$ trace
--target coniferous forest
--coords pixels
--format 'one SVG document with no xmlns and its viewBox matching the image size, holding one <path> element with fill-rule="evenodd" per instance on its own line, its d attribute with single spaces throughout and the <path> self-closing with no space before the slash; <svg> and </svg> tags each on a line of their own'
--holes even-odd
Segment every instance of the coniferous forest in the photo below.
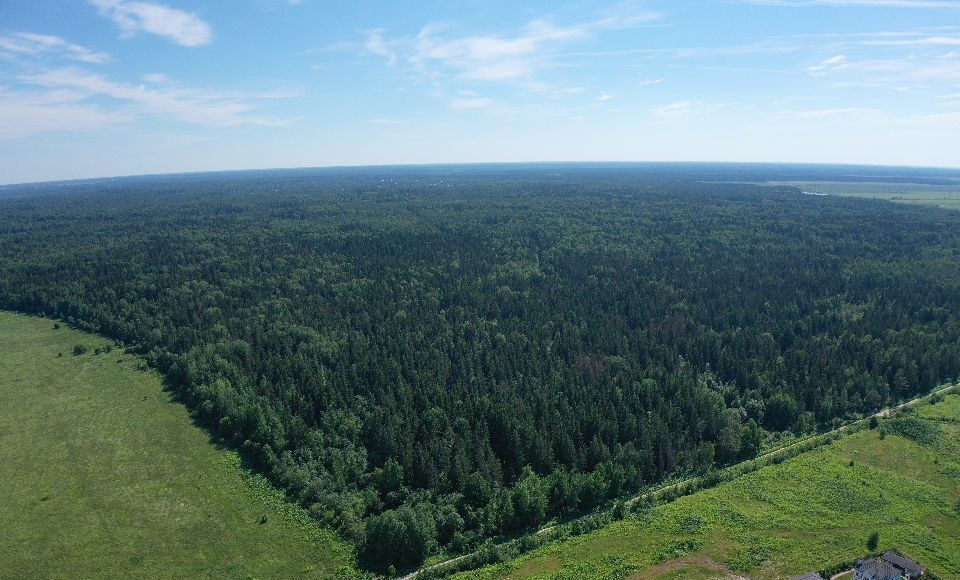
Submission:
<svg viewBox="0 0 960 580">
<path fill-rule="evenodd" d="M 746 184 L 767 179 L 855 180 L 838 168 L 791 166 L 582 166 L 440 167 L 277 171 L 163 176 L 7 187 L 0 191 L 0 307 L 57 317 L 81 329 L 100 332 L 142 352 L 206 427 L 358 546 L 361 561 L 373 570 L 414 566 L 441 547 L 459 553 L 491 538 L 534 528 L 552 517 L 580 514 L 673 473 L 701 471 L 755 456 L 771 432 L 807 433 L 912 397 L 960 374 L 960 212 L 811 194 L 790 187 Z M 869 177 L 871 182 L 904 178 L 893 168 Z M 910 181 L 951 182 L 930 170 Z"/>
</svg>

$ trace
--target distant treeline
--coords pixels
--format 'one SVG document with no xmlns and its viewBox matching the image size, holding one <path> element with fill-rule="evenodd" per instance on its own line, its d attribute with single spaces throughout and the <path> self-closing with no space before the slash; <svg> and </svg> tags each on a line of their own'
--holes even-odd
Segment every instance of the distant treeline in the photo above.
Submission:
<svg viewBox="0 0 960 580">
<path fill-rule="evenodd" d="M 321 518 L 358 543 L 364 563 L 378 570 L 415 565 L 435 549 L 470 550 L 491 537 L 533 528 L 553 516 L 579 514 L 679 470 L 700 471 L 757 455 L 766 431 L 808 432 L 932 388 L 960 374 L 960 214 L 886 203 L 799 195 L 797 189 L 699 183 L 680 173 L 653 173 L 647 180 L 609 170 L 584 170 L 573 179 L 557 179 L 548 167 L 534 171 L 356 172 L 203 175 L 89 183 L 0 196 L 0 306 L 54 316 L 141 348 L 210 429 L 238 448 Z"/>
</svg>

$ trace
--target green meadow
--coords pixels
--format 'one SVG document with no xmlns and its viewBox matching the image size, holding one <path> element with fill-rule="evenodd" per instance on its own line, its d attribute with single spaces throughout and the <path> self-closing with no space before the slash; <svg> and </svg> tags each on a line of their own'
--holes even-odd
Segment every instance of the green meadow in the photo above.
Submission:
<svg viewBox="0 0 960 580">
<path fill-rule="evenodd" d="M 845 197 L 853 197 L 893 201 L 908 204 L 930 205 L 948 209 L 960 209 L 960 184 L 948 186 L 939 186 L 923 184 L 863 182 L 771 182 L 770 184 L 788 185 L 798 187 L 805 191 L 815 192 Z"/>
<path fill-rule="evenodd" d="M 924 405 L 880 423 L 880 429 L 859 432 L 832 444 L 668 504 L 649 507 L 592 533 L 555 543 L 511 561 L 464 574 L 460 578 L 665 578 L 676 579 L 729 578 L 782 578 L 812 570 L 820 570 L 868 554 L 867 540 L 873 531 L 879 532 L 878 550 L 895 547 L 920 562 L 941 578 L 960 578 L 960 395 L 951 394 L 935 405 Z"/>
<path fill-rule="evenodd" d="M 0 312 L 0 578 L 342 578 L 356 575 L 351 549 L 331 532 L 317 525 L 299 508 L 286 502 L 264 479 L 244 469 L 236 453 L 220 448 L 192 421 L 185 407 L 170 398 L 156 373 L 145 371 L 139 359 L 115 349 L 102 353 L 109 340 L 63 327 L 56 330 L 51 320 Z M 73 355 L 75 345 L 87 346 L 86 354 Z"/>
</svg>

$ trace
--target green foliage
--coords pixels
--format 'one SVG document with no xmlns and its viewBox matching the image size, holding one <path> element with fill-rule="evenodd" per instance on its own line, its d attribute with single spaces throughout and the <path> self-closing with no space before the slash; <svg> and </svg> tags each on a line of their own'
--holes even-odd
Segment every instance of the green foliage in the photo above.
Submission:
<svg viewBox="0 0 960 580">
<path fill-rule="evenodd" d="M 926 445 L 933 445 L 939 440 L 940 434 L 935 425 L 929 422 L 913 416 L 901 416 L 885 421 L 885 428 L 892 434 L 898 435 Z"/>
<path fill-rule="evenodd" d="M 404 478 L 402 466 L 394 459 L 389 458 L 382 469 L 376 473 L 376 480 L 380 493 L 384 495 L 399 492 L 403 486 L 404 482 Z"/>
<path fill-rule="evenodd" d="M 54 332 L 48 320 L 0 312 L 0 425 L 16 425 L 16 429 L 0 429 L 0 468 L 1 576 L 13 578 L 133 578 L 257 577 L 262 578 L 358 578 L 350 546 L 311 518 L 262 477 L 246 470 L 237 454 L 211 443 L 208 434 L 195 426 L 185 406 L 173 403 L 157 374 L 134 371 L 135 357 L 122 354 L 114 357 L 53 357 L 58 352 L 68 352 L 75 343 L 95 344 L 103 339 L 64 327 Z M 90 522 L 110 522 L 106 527 Z"/>
<path fill-rule="evenodd" d="M 879 543 L 880 535 L 878 531 L 873 531 L 869 536 L 866 543 L 867 549 L 872 552 L 877 549 Z"/>
<path fill-rule="evenodd" d="M 524 470 L 519 481 L 513 488 L 511 492 L 511 500 L 514 506 L 515 522 L 515 528 L 534 528 L 543 522 L 546 515 L 548 500 L 545 482 L 528 466 Z"/>
<path fill-rule="evenodd" d="M 82 344 L 77 344 L 73 346 L 72 352 L 74 356 L 79 356 L 84 354 L 89 351 L 87 346 L 81 343 Z"/>
<path fill-rule="evenodd" d="M 799 408 L 795 400 L 789 394 L 782 392 L 777 392 L 767 403 L 764 418 L 765 423 L 768 428 L 775 431 L 780 431 L 788 429 L 797 421 L 798 417 Z"/>
<path fill-rule="evenodd" d="M 208 429 L 344 535 L 362 541 L 368 517 L 406 507 L 434 517 L 438 542 L 455 550 L 559 516 L 581 514 L 678 472 L 701 472 L 759 454 L 767 428 L 806 431 L 913 396 L 960 372 L 960 216 L 929 209 L 800 195 L 791 188 L 708 182 L 701 168 L 577 168 L 560 172 L 518 167 L 495 175 L 480 169 L 315 171 L 133 179 L 107 183 L 40 186 L 0 196 L 0 307 L 52 314 L 73 327 L 101 332 L 144 355 Z"/>
<path fill-rule="evenodd" d="M 379 515 L 369 518 L 366 523 L 366 535 L 362 556 L 375 568 L 386 571 L 390 565 L 400 568 L 420 563 L 435 546 L 437 534 L 434 520 L 428 512 L 405 506 L 397 510 L 389 510 Z"/>
<path fill-rule="evenodd" d="M 468 477 L 463 490 L 463 495 L 466 502 L 471 506 L 475 508 L 483 507 L 489 504 L 493 496 L 493 492 L 492 487 L 487 478 L 478 473 L 473 473 Z"/>
<path fill-rule="evenodd" d="M 741 457 L 748 458 L 756 456 L 760 451 L 763 440 L 763 432 L 757 423 L 754 419 L 750 419 L 744 429 L 741 437 L 740 452 Z"/>
<path fill-rule="evenodd" d="M 894 436 L 881 441 L 866 430 L 799 456 L 668 503 L 662 503 L 571 541 L 555 542 L 511 561 L 458 576 L 462 578 L 541 578 L 544 570 L 559 571 L 558 577 L 603 578 L 614 571 L 613 560 L 633 566 L 639 577 L 661 577 L 665 569 L 675 571 L 674 577 L 715 577 L 720 576 L 789 577 L 811 570 L 821 570 L 862 557 L 882 546 L 896 546 L 928 567 L 936 577 L 960 577 L 960 537 L 957 518 L 944 518 L 944 510 L 953 511 L 957 480 L 944 474 L 939 466 L 960 462 L 960 445 L 945 453 L 942 441 L 930 446 Z M 960 419 L 960 396 L 950 395 L 930 414 L 917 417 L 945 433 Z M 698 576 L 696 563 L 711 562 L 711 568 Z M 866 547 L 874 531 L 877 547 Z M 851 567 L 833 569 L 832 574 Z M 856 457 L 854 468 L 848 465 Z"/>
</svg>

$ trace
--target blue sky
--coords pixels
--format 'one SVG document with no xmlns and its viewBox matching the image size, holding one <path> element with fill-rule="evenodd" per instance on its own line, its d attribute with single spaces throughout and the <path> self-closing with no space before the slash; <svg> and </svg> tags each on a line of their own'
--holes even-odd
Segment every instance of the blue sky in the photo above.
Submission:
<svg viewBox="0 0 960 580">
<path fill-rule="evenodd" d="M 705 0 L 576 2 L 272 0 L 135 1 L 131 0 L 3 0 L 0 4 L 0 183 L 163 172 L 253 168 L 408 163 L 566 160 L 680 160 L 829 162 L 960 166 L 960 0 Z"/>
</svg>

